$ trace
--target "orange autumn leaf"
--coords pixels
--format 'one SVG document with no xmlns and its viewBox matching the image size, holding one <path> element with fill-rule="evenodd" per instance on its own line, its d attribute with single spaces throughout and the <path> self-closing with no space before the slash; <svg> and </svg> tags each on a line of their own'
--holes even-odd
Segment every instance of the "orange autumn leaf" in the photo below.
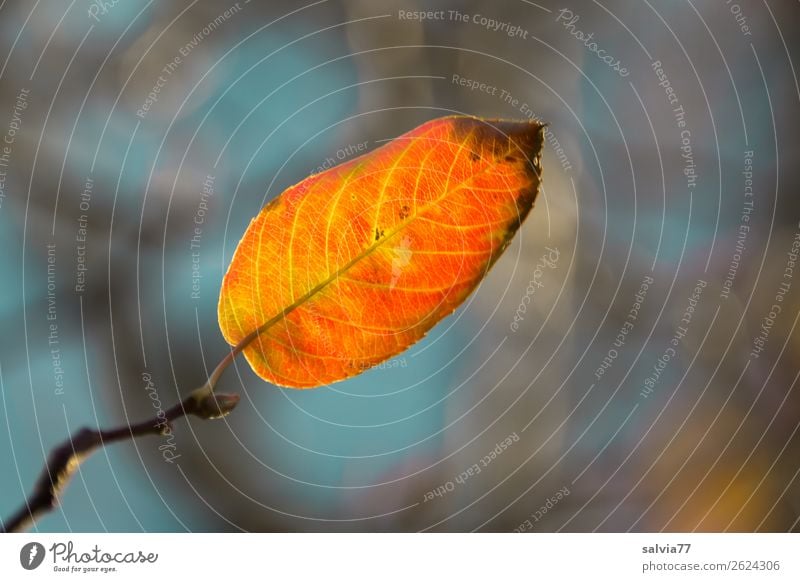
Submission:
<svg viewBox="0 0 800 582">
<path fill-rule="evenodd" d="M 264 380 L 286 387 L 307 388 L 329 384 L 355 375 L 407 349 L 465 300 L 500 256 L 531 209 L 539 190 L 543 126 L 535 121 L 500 121 L 455 115 L 430 121 L 369 153 L 299 182 L 265 206 L 251 223 L 238 246 L 223 282 L 217 311 L 223 336 L 232 345 L 245 344 L 244 353 L 253 370 Z"/>
</svg>

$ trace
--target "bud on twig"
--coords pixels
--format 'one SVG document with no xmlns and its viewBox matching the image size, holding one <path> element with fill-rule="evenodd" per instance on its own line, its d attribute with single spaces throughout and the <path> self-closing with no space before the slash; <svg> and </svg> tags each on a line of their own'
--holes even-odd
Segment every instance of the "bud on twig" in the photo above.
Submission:
<svg viewBox="0 0 800 582">
<path fill-rule="evenodd" d="M 230 413 L 240 401 L 240 396 L 235 394 L 221 393 L 218 394 L 214 392 L 214 383 L 208 381 L 200 387 L 195 390 L 184 402 L 185 409 L 187 414 L 192 414 L 204 419 L 214 419 L 223 417 Z"/>
<path fill-rule="evenodd" d="M 205 419 L 214 419 L 224 417 L 232 411 L 240 401 L 240 396 L 236 394 L 230 394 L 224 393 L 220 394 L 216 394 L 212 392 L 198 402 L 197 408 L 194 412 L 195 415 Z"/>
</svg>

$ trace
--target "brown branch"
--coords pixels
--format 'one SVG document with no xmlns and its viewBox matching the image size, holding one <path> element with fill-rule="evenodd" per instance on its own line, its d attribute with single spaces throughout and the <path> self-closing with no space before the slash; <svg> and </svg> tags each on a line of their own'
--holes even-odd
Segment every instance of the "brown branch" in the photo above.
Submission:
<svg viewBox="0 0 800 582">
<path fill-rule="evenodd" d="M 190 415 L 206 419 L 220 418 L 231 412 L 239 402 L 240 396 L 233 394 L 214 394 L 214 388 L 222 373 L 233 360 L 258 334 L 258 330 L 245 338 L 229 352 L 212 373 L 206 383 L 194 391 L 184 400 L 152 419 L 133 425 L 125 425 L 114 429 L 100 430 L 83 428 L 52 450 L 31 495 L 14 515 L 0 524 L 0 533 L 23 532 L 36 522 L 41 516 L 57 507 L 59 499 L 81 462 L 97 450 L 110 444 L 147 435 L 159 435 L 170 434 L 172 421 Z"/>
</svg>

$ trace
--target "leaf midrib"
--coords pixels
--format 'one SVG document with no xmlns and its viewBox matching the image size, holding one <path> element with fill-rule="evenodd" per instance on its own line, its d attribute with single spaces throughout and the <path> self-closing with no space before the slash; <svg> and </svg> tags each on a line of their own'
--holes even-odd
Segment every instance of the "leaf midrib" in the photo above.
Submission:
<svg viewBox="0 0 800 582">
<path fill-rule="evenodd" d="M 354 266 L 380 248 L 383 244 L 403 230 L 411 223 L 430 209 L 440 203 L 443 199 L 462 188 L 468 181 L 487 172 L 498 164 L 488 165 L 483 169 L 473 174 L 435 200 L 427 204 L 403 221 L 388 234 L 382 237 L 372 245 L 334 273 L 322 282 L 311 289 L 280 312 L 262 324 L 242 338 L 234 349 L 237 353 L 243 351 L 256 338 L 319 293 Z M 458 160 L 460 154 L 469 138 L 469 136 L 461 142 L 459 150 L 448 172 L 448 176 Z M 421 167 L 420 172 L 425 171 Z"/>
</svg>

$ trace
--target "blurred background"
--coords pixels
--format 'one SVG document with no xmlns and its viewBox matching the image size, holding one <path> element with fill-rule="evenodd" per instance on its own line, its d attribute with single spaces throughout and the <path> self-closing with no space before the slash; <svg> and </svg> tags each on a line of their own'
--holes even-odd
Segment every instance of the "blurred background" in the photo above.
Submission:
<svg viewBox="0 0 800 582">
<path fill-rule="evenodd" d="M 798 164 L 800 158 L 797 2 L 587 2 L 354 0 L 303 2 L 9 1 L 0 4 L 0 282 L 0 517 L 8 517 L 28 495 L 50 449 L 82 426 L 109 427 L 149 418 L 188 394 L 227 351 L 215 319 L 221 277 L 248 222 L 269 199 L 316 170 L 349 158 L 362 143 L 370 150 L 429 119 L 453 113 L 547 121 L 543 193 L 514 242 L 468 302 L 407 353 L 352 380 L 307 392 L 264 384 L 242 360 L 222 378 L 220 389 L 244 397 L 236 411 L 222 421 L 178 420 L 171 438 L 151 436 L 105 448 L 84 463 L 57 508 L 35 526 L 40 531 L 800 531 L 800 400 L 797 320 L 800 306 Z"/>
</svg>

